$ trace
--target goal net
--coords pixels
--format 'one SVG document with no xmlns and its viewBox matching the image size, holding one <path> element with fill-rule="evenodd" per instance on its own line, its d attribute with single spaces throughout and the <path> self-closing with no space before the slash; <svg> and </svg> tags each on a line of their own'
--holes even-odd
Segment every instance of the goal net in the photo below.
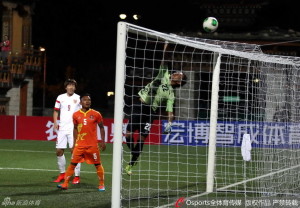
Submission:
<svg viewBox="0 0 300 208">
<path fill-rule="evenodd" d="M 285 203 L 294 204 L 298 203 L 294 198 L 299 193 L 300 167 L 299 161 L 300 127 L 299 121 L 300 105 L 300 62 L 298 57 L 277 56 L 264 54 L 258 45 L 185 37 L 155 31 L 126 23 L 120 22 L 118 26 L 115 115 L 112 202 L 112 207 L 171 207 L 182 205 L 211 205 L 232 207 L 236 205 L 247 206 L 252 203 L 276 203 L 285 198 Z M 173 107 L 175 118 L 172 123 L 172 130 L 168 135 L 163 132 L 168 123 L 167 118 L 166 107 L 163 102 L 152 116 L 154 120 L 136 165 L 132 166 L 132 175 L 128 176 L 124 168 L 130 163 L 132 154 L 125 141 L 126 125 L 141 104 L 138 92 L 157 77 L 162 61 L 167 65 L 170 73 L 177 70 L 187 75 L 187 85 L 174 89 L 175 99 Z M 139 132 L 135 132 L 133 136 L 136 143 L 139 138 Z"/>
</svg>

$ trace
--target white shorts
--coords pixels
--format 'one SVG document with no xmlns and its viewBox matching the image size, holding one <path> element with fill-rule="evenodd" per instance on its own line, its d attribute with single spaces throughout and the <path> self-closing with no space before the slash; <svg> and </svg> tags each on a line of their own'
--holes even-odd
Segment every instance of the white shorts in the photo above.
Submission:
<svg viewBox="0 0 300 208">
<path fill-rule="evenodd" d="M 57 133 L 56 149 L 66 149 L 67 147 L 67 143 L 70 149 L 71 147 L 72 149 L 74 141 L 73 138 L 73 131 L 71 131 L 59 130 Z"/>
</svg>

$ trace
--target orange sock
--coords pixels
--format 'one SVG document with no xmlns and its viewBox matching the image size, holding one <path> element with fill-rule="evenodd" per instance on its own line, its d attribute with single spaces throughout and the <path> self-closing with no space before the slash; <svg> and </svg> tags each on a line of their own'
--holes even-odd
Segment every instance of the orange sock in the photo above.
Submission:
<svg viewBox="0 0 300 208">
<path fill-rule="evenodd" d="M 98 178 L 99 179 L 99 183 L 100 187 L 102 185 L 104 185 L 104 169 L 102 165 L 97 165 L 99 166 L 96 166 Z"/>
<path fill-rule="evenodd" d="M 71 164 L 70 164 L 67 169 L 66 173 L 65 174 L 64 184 L 67 185 L 68 185 L 69 181 L 71 177 L 74 173 L 74 170 L 76 166 L 75 166 Z"/>
</svg>

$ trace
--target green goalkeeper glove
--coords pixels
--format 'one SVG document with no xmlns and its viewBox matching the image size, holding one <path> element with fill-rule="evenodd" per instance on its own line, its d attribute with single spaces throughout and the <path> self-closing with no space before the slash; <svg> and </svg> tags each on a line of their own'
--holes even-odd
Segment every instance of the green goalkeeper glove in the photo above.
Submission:
<svg viewBox="0 0 300 208">
<path fill-rule="evenodd" d="M 172 127 L 172 122 L 168 122 L 168 123 L 165 128 L 163 134 L 167 134 L 171 133 Z"/>
</svg>

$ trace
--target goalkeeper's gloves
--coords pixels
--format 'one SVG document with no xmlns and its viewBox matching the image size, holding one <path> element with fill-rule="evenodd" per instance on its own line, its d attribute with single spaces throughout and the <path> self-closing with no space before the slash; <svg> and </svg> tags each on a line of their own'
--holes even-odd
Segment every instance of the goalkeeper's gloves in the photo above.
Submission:
<svg viewBox="0 0 300 208">
<path fill-rule="evenodd" d="M 172 122 L 168 122 L 168 123 L 165 128 L 163 133 L 166 134 L 167 134 L 171 133 L 172 127 Z"/>
</svg>

